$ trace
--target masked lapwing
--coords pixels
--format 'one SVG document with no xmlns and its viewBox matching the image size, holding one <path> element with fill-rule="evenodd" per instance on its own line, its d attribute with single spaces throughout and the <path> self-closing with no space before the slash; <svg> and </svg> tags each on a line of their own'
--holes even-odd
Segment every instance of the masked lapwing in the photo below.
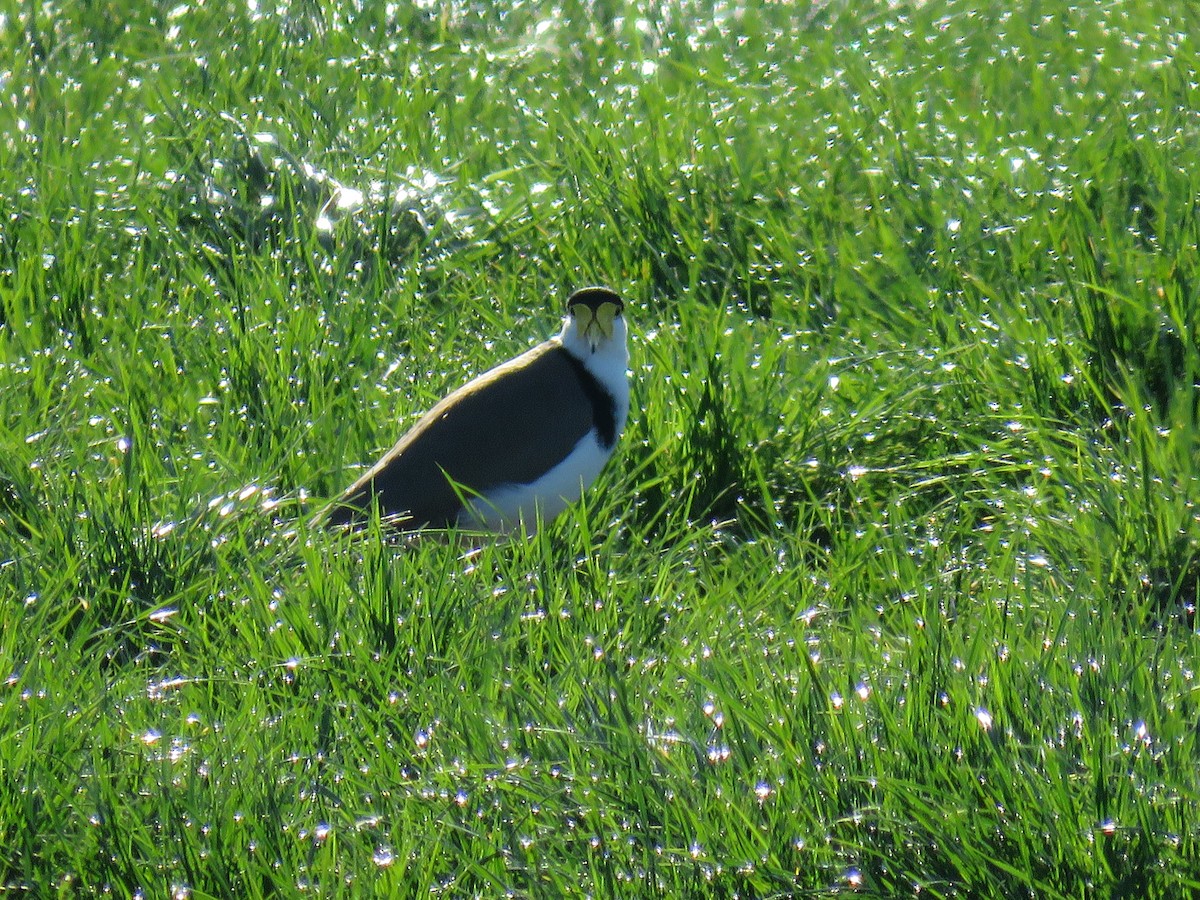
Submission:
<svg viewBox="0 0 1200 900">
<path fill-rule="evenodd" d="M 560 334 L 456 389 L 424 415 L 379 462 L 363 475 L 332 506 L 325 520 L 331 525 L 361 525 L 376 507 L 381 519 L 404 530 L 458 526 L 493 531 L 534 530 L 537 521 L 548 522 L 577 500 L 606 464 L 625 425 L 629 406 L 627 330 L 621 297 L 605 287 L 587 287 L 572 293 L 567 302 L 567 312 Z"/>
</svg>

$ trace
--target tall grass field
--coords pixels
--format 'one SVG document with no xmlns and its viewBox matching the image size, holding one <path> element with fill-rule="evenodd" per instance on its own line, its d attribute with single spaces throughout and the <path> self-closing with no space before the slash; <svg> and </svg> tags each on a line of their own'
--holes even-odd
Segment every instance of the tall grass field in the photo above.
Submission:
<svg viewBox="0 0 1200 900">
<path fill-rule="evenodd" d="M 1180 2 L 563 0 L 558 3 L 14 0 L 0 10 L 0 894 L 19 897 L 218 898 L 343 897 L 431 898 L 1188 897 L 1200 892 L 1200 183 L 1200 12 Z M 446 392 L 557 331 L 568 292 L 598 282 L 621 292 L 630 324 L 633 412 L 615 457 L 581 503 L 530 537 L 350 535 L 322 528 L 316 515 Z"/>
</svg>

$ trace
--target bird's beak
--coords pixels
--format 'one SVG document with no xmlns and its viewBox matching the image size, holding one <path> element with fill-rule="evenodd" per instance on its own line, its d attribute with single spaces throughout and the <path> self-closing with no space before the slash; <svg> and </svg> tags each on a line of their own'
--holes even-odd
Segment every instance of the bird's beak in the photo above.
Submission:
<svg viewBox="0 0 1200 900">
<path fill-rule="evenodd" d="M 612 340 L 613 335 L 615 318 L 619 313 L 619 308 L 615 303 L 605 302 L 594 308 L 583 304 L 574 307 L 576 319 L 576 327 L 580 336 L 589 341 L 593 348 L 602 341 Z"/>
</svg>

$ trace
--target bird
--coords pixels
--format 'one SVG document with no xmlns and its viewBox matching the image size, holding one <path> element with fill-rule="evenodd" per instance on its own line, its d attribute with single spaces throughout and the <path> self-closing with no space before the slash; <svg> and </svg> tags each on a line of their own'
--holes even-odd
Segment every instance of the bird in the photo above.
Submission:
<svg viewBox="0 0 1200 900">
<path fill-rule="evenodd" d="M 626 424 L 629 408 L 627 328 L 622 298 L 608 287 L 590 286 L 575 291 L 568 297 L 561 331 L 530 350 L 485 372 L 449 394 L 426 413 L 387 453 L 331 504 L 325 517 L 327 525 L 361 529 L 377 508 L 381 522 L 404 531 L 457 527 L 501 533 L 522 529 L 530 535 L 578 500 L 607 463 Z"/>
</svg>

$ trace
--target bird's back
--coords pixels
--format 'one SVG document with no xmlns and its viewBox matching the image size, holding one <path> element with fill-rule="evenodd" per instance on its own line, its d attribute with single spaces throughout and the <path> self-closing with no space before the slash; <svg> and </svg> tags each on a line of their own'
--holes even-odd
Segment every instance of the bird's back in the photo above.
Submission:
<svg viewBox="0 0 1200 900">
<path fill-rule="evenodd" d="M 605 414 L 603 399 L 589 384 L 590 374 L 554 339 L 482 375 L 445 398 L 427 414 L 371 469 L 346 491 L 326 520 L 331 524 L 348 524 L 366 517 L 374 500 L 383 516 L 400 516 L 411 526 L 447 527 L 455 522 L 464 501 L 500 486 L 532 483 L 571 450 Z M 512 377 L 518 369 L 524 377 Z"/>
</svg>

